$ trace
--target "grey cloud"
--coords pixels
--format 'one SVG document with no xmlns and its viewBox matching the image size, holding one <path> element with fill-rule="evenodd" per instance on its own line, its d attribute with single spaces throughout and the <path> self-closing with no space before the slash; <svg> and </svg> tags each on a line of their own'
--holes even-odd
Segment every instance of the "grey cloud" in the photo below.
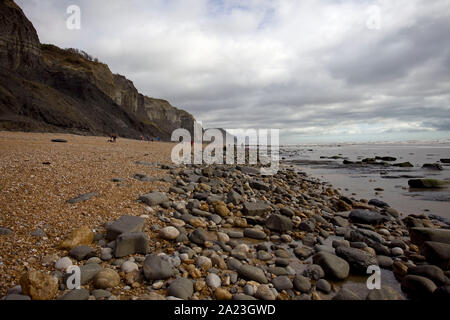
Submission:
<svg viewBox="0 0 450 320">
<path fill-rule="evenodd" d="M 63 47 L 78 47 L 107 63 L 113 72 L 120 73 L 133 81 L 138 90 L 147 95 L 167 99 L 174 105 L 187 110 L 209 127 L 240 128 L 282 128 L 286 139 L 310 135 L 327 135 L 338 127 L 350 132 L 356 127 L 364 131 L 367 125 L 383 128 L 384 133 L 413 130 L 434 130 L 442 136 L 449 130 L 448 119 L 450 100 L 450 12 L 444 10 L 447 0 L 428 1 L 424 0 L 400 1 L 397 7 L 390 1 L 377 1 L 391 21 L 391 25 L 378 31 L 368 30 L 361 22 L 360 12 L 364 5 L 357 1 L 344 3 L 326 1 L 289 3 L 295 7 L 286 9 L 286 3 L 279 1 L 247 1 L 245 7 L 237 0 L 219 2 L 205 0 L 190 2 L 179 0 L 93 1 L 17 0 L 36 27 L 42 42 L 52 42 Z M 83 25 L 81 32 L 71 32 L 64 28 L 65 10 L 68 4 L 79 4 L 82 9 Z M 323 26 L 330 14 L 342 14 L 351 21 L 352 28 L 344 28 L 346 24 L 336 26 L 336 37 L 329 37 L 330 29 Z M 313 19 L 304 12 L 316 12 L 318 20 Z M 402 3 L 406 10 L 397 10 Z"/>
</svg>

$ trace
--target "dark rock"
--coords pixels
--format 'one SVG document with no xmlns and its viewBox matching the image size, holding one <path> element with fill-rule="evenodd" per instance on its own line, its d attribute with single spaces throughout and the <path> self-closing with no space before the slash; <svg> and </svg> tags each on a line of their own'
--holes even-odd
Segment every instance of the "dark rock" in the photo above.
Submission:
<svg viewBox="0 0 450 320">
<path fill-rule="evenodd" d="M 412 179 L 408 181 L 408 185 L 412 188 L 444 188 L 449 183 L 446 181 L 434 179 Z"/>
<path fill-rule="evenodd" d="M 88 246 L 84 246 L 83 244 L 83 246 L 79 246 L 74 248 L 69 251 L 69 255 L 74 258 L 80 261 L 91 258 L 91 257 L 95 256 L 96 252 L 95 249 L 92 248 Z"/>
<path fill-rule="evenodd" d="M 308 221 L 302 221 L 298 227 L 299 230 L 302 231 L 310 232 L 314 232 L 315 226 L 315 224 L 310 220 L 306 220 Z"/>
<path fill-rule="evenodd" d="M 52 139 L 51 142 L 58 143 L 67 143 L 68 141 L 64 139 Z"/>
<path fill-rule="evenodd" d="M 370 205 L 371 205 L 382 208 L 389 207 L 389 205 L 387 203 L 377 199 L 372 199 L 367 203 Z"/>
<path fill-rule="evenodd" d="M 191 280 L 184 278 L 178 278 L 172 282 L 169 287 L 168 292 L 168 296 L 172 296 L 185 300 L 189 299 L 193 294 L 194 292 L 193 284 L 192 280 Z"/>
<path fill-rule="evenodd" d="M 276 258 L 275 261 L 275 263 L 277 266 L 286 267 L 289 265 L 289 259 L 285 258 Z"/>
<path fill-rule="evenodd" d="M 360 209 L 355 209 L 350 212 L 349 219 L 353 222 L 357 223 L 370 224 L 378 224 L 384 220 L 385 218 L 379 213 L 375 211 L 364 210 Z"/>
<path fill-rule="evenodd" d="M 294 253 L 299 259 L 304 260 L 306 259 L 313 254 L 313 250 L 309 248 L 305 247 L 299 247 L 294 249 Z"/>
<path fill-rule="evenodd" d="M 303 272 L 302 275 L 309 278 L 313 280 L 317 280 L 323 278 L 325 275 L 325 273 L 323 269 L 320 265 L 316 264 L 310 264 L 312 265 L 308 265 Z"/>
<path fill-rule="evenodd" d="M 80 267 L 80 279 L 81 285 L 84 285 L 88 283 L 92 280 L 93 280 L 96 275 L 102 270 L 101 266 L 97 264 L 86 264 Z"/>
<path fill-rule="evenodd" d="M 85 201 L 92 199 L 90 198 L 101 196 L 97 193 L 85 193 L 87 194 L 80 195 L 74 198 L 67 200 L 66 202 L 70 204 L 74 204 Z"/>
<path fill-rule="evenodd" d="M 240 276 L 244 277 L 244 278 L 258 282 L 263 284 L 267 284 L 268 282 L 267 278 L 264 273 L 260 268 L 254 266 L 246 265 L 241 265 L 237 270 Z"/>
<path fill-rule="evenodd" d="M 450 281 L 444 273 L 439 267 L 432 265 L 420 265 L 418 266 L 409 267 L 408 270 L 408 274 L 415 275 L 417 275 L 425 277 L 431 280 L 438 286 L 446 285 L 450 285 Z"/>
<path fill-rule="evenodd" d="M 403 291 L 414 297 L 430 298 L 437 287 L 431 280 L 421 276 L 413 275 L 406 275 L 402 280 L 401 287 Z"/>
<path fill-rule="evenodd" d="M 155 206 L 165 202 L 169 201 L 169 200 L 166 194 L 162 192 L 153 192 L 146 194 L 139 197 L 139 200 L 145 203 L 150 206 Z"/>
<path fill-rule="evenodd" d="M 324 279 L 319 279 L 316 285 L 317 290 L 319 290 L 327 294 L 331 292 L 331 286 L 329 282 Z"/>
<path fill-rule="evenodd" d="M 143 232 L 145 227 L 145 222 L 146 222 L 144 218 L 134 216 L 124 215 L 114 222 L 106 227 L 107 233 L 106 238 L 109 240 L 113 240 L 117 238 L 120 234 L 125 233 Z"/>
<path fill-rule="evenodd" d="M 450 163 L 450 159 L 440 159 L 441 164 L 442 163 L 446 163 L 446 164 Z"/>
<path fill-rule="evenodd" d="M 422 253 L 430 263 L 435 264 L 447 271 L 450 267 L 450 244 L 441 243 L 439 242 L 427 241 L 423 243 L 420 249 Z"/>
<path fill-rule="evenodd" d="M 376 257 L 378 265 L 382 268 L 391 269 L 394 262 L 390 257 L 382 255 L 379 255 Z"/>
<path fill-rule="evenodd" d="M 313 256 L 313 263 L 320 265 L 324 271 L 326 276 L 333 279 L 342 280 L 347 278 L 349 273 L 350 267 L 347 261 L 335 255 L 328 253 L 324 252 L 320 252 Z"/>
<path fill-rule="evenodd" d="M 272 214 L 266 221 L 266 227 L 270 229 L 278 232 L 283 233 L 287 231 L 291 231 L 293 227 L 293 224 L 291 219 L 285 216 L 280 215 L 276 214 Z"/>
<path fill-rule="evenodd" d="M 267 269 L 268 272 L 274 275 L 279 276 L 283 276 L 288 275 L 286 268 L 277 266 L 272 266 Z"/>
<path fill-rule="evenodd" d="M 383 243 L 383 237 L 379 234 L 378 233 L 371 230 L 363 229 L 354 229 L 356 230 L 351 230 L 346 238 L 346 240 L 350 241 L 351 242 L 363 242 L 369 245 L 371 245 L 375 242 L 376 243 Z"/>
<path fill-rule="evenodd" d="M 263 215 L 268 212 L 271 208 L 270 205 L 265 202 L 261 201 L 256 201 L 258 202 L 246 202 L 245 201 L 243 210 L 244 214 L 251 216 L 255 216 L 255 215 L 259 216 Z"/>
<path fill-rule="evenodd" d="M 437 170 L 443 170 L 443 169 L 442 165 L 441 165 L 437 163 L 430 164 L 428 163 L 422 166 L 422 168 L 426 169 Z"/>
<path fill-rule="evenodd" d="M 165 260 L 159 256 L 155 255 L 148 255 L 144 261 L 143 266 L 143 270 L 145 277 L 149 280 L 162 280 L 167 279 L 171 277 L 176 273 L 174 269 L 169 262 Z"/>
<path fill-rule="evenodd" d="M 277 290 L 279 291 L 292 289 L 293 287 L 293 285 L 290 279 L 286 276 L 278 276 L 272 280 L 272 283 Z"/>
<path fill-rule="evenodd" d="M 410 168 L 415 167 L 409 162 L 405 162 L 401 163 L 396 163 L 392 165 L 396 167 Z"/>
<path fill-rule="evenodd" d="M 147 254 L 149 251 L 149 239 L 146 233 L 142 232 L 134 232 L 132 233 L 123 233 L 117 237 L 116 241 L 114 254 L 116 258 L 118 258 L 133 254 Z"/>
<path fill-rule="evenodd" d="M 349 225 L 349 224 L 348 220 L 342 217 L 338 216 L 334 216 L 332 219 L 332 223 L 337 226 L 342 227 L 348 227 Z"/>
<path fill-rule="evenodd" d="M 189 235 L 189 240 L 194 243 L 198 245 L 203 245 L 205 242 L 207 238 L 205 233 L 203 229 L 199 228 L 195 230 Z"/>
<path fill-rule="evenodd" d="M 336 255 L 342 258 L 347 261 L 350 265 L 351 269 L 356 273 L 362 274 L 366 274 L 367 268 L 372 265 L 377 265 L 377 259 L 373 256 L 367 252 L 356 248 L 342 247 L 338 247 L 336 250 Z"/>
<path fill-rule="evenodd" d="M 433 299 L 436 299 L 444 301 L 449 301 L 450 295 L 450 286 L 448 285 L 446 286 L 442 286 L 437 288 L 433 293 Z"/>
<path fill-rule="evenodd" d="M 11 230 L 7 228 L 0 227 L 0 235 L 8 235 L 12 234 L 12 230 Z"/>
<path fill-rule="evenodd" d="M 280 213 L 283 215 L 287 216 L 288 217 L 293 217 L 295 214 L 293 210 L 291 208 L 287 207 L 284 207 L 280 209 Z"/>
<path fill-rule="evenodd" d="M 256 180 L 251 180 L 249 183 L 250 187 L 254 189 L 259 190 L 269 191 L 270 189 L 270 187 L 266 184 Z"/>
<path fill-rule="evenodd" d="M 410 231 L 410 236 L 411 242 L 417 245 L 422 245 L 425 241 L 429 241 L 443 243 L 450 245 L 450 229 L 420 228 L 411 228 Z"/>
<path fill-rule="evenodd" d="M 227 195 L 227 201 L 232 203 L 236 205 L 240 204 L 242 201 L 242 196 L 233 190 L 231 190 Z"/>
<path fill-rule="evenodd" d="M 297 275 L 294 280 L 293 282 L 295 289 L 303 293 L 308 293 L 311 289 L 311 282 L 309 278 L 301 275 Z"/>
<path fill-rule="evenodd" d="M 244 236 L 250 238 L 255 239 L 264 240 L 267 236 L 265 232 L 259 229 L 255 228 L 246 228 L 244 231 Z"/>
<path fill-rule="evenodd" d="M 148 177 L 147 175 L 138 173 L 139 174 L 135 174 L 133 178 L 140 181 L 145 182 L 153 182 L 157 180 L 156 178 L 152 177 Z"/>
</svg>

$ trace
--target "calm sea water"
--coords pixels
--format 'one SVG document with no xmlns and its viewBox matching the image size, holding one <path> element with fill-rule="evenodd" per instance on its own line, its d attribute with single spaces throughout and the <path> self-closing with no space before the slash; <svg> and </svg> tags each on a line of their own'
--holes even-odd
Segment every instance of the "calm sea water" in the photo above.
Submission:
<svg viewBox="0 0 450 320">
<path fill-rule="evenodd" d="M 330 183 L 341 191 L 344 195 L 353 197 L 357 199 L 371 199 L 376 198 L 386 202 L 392 207 L 406 215 L 411 214 L 434 214 L 450 220 L 450 185 L 442 189 L 425 190 L 409 189 L 408 180 L 414 178 L 431 178 L 450 181 L 450 164 L 440 163 L 439 160 L 443 158 L 450 158 L 450 142 L 444 143 L 362 144 L 308 146 L 292 145 L 280 147 L 280 157 L 284 165 L 292 165 L 314 177 Z M 398 158 L 392 163 L 407 162 L 414 164 L 413 168 L 386 167 L 369 165 L 363 167 L 344 165 L 343 158 L 353 161 L 360 161 L 365 158 L 370 158 L 388 156 Z M 442 171 L 426 169 L 421 168 L 424 163 L 439 163 L 444 167 Z M 327 159 L 336 156 L 340 159 Z M 380 187 L 384 191 L 375 191 Z"/>
</svg>

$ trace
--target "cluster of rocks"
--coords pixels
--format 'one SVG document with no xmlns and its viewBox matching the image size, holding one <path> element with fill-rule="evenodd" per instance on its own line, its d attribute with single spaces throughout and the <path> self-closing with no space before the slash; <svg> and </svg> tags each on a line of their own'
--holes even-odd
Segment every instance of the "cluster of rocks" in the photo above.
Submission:
<svg viewBox="0 0 450 320">
<path fill-rule="evenodd" d="M 120 292 L 140 290 L 132 299 L 163 300 L 167 299 L 274 300 L 334 299 L 339 300 L 426 298 L 448 298 L 450 291 L 450 228 L 446 223 L 421 215 L 410 215 L 403 219 L 397 211 L 382 201 L 375 199 L 368 201 L 345 197 L 328 185 L 311 179 L 291 168 L 284 168 L 273 176 L 260 176 L 258 168 L 224 165 L 180 167 L 164 165 L 160 167 L 168 172 L 163 181 L 172 182 L 168 193 L 156 191 L 141 195 L 138 199 L 149 214 L 155 215 L 160 223 L 148 225 L 146 217 L 124 216 L 115 221 L 104 223 L 104 231 L 94 233 L 89 226 L 74 230 L 60 245 L 62 256 L 47 259 L 48 271 L 26 271 L 15 288 L 11 288 L 4 299 L 63 299 L 76 300 L 99 299 L 121 299 Z M 367 276 L 368 266 L 377 266 L 393 273 L 401 285 L 401 291 L 383 283 L 381 278 L 382 289 L 370 291 L 365 297 L 344 287 L 349 275 Z M 80 268 L 81 288 L 73 290 L 66 288 L 71 274 L 67 272 L 74 264 Z"/>
</svg>

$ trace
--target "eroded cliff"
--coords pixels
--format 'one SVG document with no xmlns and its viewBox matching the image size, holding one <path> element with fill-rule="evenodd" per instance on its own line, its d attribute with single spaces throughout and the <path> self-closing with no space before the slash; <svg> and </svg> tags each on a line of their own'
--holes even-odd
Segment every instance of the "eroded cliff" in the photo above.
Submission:
<svg viewBox="0 0 450 320">
<path fill-rule="evenodd" d="M 115 133 L 125 137 L 138 138 L 142 135 L 147 138 L 158 137 L 168 141 L 173 130 L 181 127 L 192 131 L 194 121 L 194 117 L 185 111 L 172 107 L 168 101 L 146 97 L 139 93 L 131 81 L 120 75 L 113 74 L 107 65 L 92 59 L 76 50 L 64 50 L 52 45 L 42 45 L 32 24 L 25 16 L 21 9 L 11 0 L 0 0 L 0 129 L 8 130 L 66 132 L 81 134 L 106 135 Z"/>
</svg>

